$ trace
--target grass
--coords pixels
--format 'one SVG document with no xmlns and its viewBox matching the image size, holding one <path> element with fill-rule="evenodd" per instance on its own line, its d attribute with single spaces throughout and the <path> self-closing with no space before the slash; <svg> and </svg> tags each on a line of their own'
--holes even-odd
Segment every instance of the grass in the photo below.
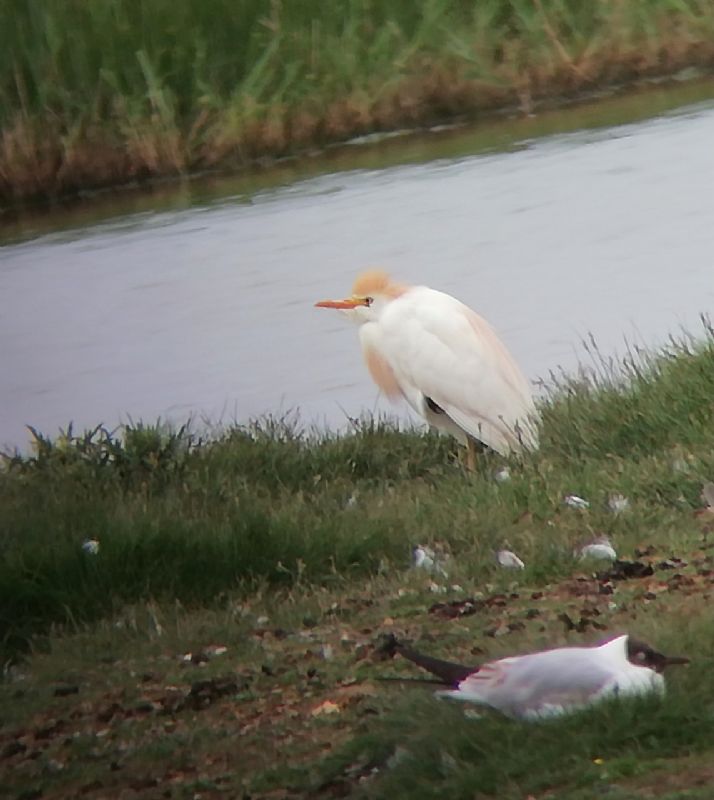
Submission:
<svg viewBox="0 0 714 800">
<path fill-rule="evenodd" d="M 474 723 L 456 709 L 435 701 L 406 704 L 383 723 L 384 729 L 372 735 L 378 744 L 372 753 L 358 750 L 356 755 L 384 765 L 387 741 L 391 746 L 391 758 L 396 761 L 377 782 L 380 797 L 483 797 L 520 798 L 530 794 L 538 797 L 567 789 L 569 797 L 592 797 L 607 790 L 618 780 L 636 779 L 649 772 L 656 760 L 711 751 L 713 742 L 711 733 L 712 709 L 701 706 L 696 698 L 713 690 L 711 681 L 692 683 L 690 674 L 665 701 L 653 708 L 652 701 L 605 704 L 585 715 L 538 726 L 511 723 L 502 719 Z M 614 791 L 614 797 L 629 795 Z M 705 655 L 711 664 L 711 651 Z"/>
<path fill-rule="evenodd" d="M 0 497 L 4 510 L 0 538 L 4 558 L 0 563 L 1 641 L 20 645 L 55 622 L 87 622 L 105 616 L 118 604 L 153 598 L 178 598 L 183 604 L 204 603 L 235 588 L 249 591 L 259 584 L 286 586 L 304 581 L 334 584 L 408 562 L 410 548 L 422 541 L 442 540 L 453 549 L 467 548 L 486 562 L 499 537 L 515 539 L 535 566 L 551 557 L 534 546 L 543 535 L 556 548 L 563 544 L 547 526 L 568 492 L 598 498 L 603 508 L 591 511 L 590 527 L 611 529 L 614 523 L 604 501 L 617 491 L 644 503 L 663 504 L 669 509 L 697 505 L 704 474 L 714 472 L 714 459 L 706 444 L 714 423 L 711 331 L 703 345 L 677 341 L 657 358 L 633 353 L 621 367 L 606 365 L 591 379 L 556 379 L 542 413 L 541 449 L 536 456 L 510 464 L 512 480 L 499 486 L 491 477 L 497 464 L 487 463 L 476 479 L 463 471 L 448 439 L 418 432 L 402 433 L 385 421 L 363 421 L 351 437 L 304 433 L 295 422 L 274 420 L 229 430 L 205 442 L 186 427 L 176 430 L 141 424 L 126 427 L 121 436 L 100 428 L 76 436 L 71 427 L 54 441 L 35 431 L 33 455 L 6 454 L 0 480 Z M 101 559 L 81 551 L 83 541 L 99 540 Z M 561 520 L 566 539 L 578 517 Z"/>
<path fill-rule="evenodd" d="M 310 442 L 282 425 L 231 431 L 212 444 L 202 445 L 185 430 L 173 433 L 140 426 L 128 429 L 122 442 L 101 428 L 77 438 L 70 432 L 54 443 L 38 434 L 33 458 L 9 457 L 0 493 L 12 512 L 4 520 L 0 539 L 4 550 L 0 595 L 2 639 L 20 642 L 34 626 L 69 619 L 81 622 L 106 614 L 114 604 L 151 596 L 176 596 L 183 602 L 201 602 L 241 585 L 250 587 L 262 581 L 280 585 L 300 579 L 329 580 L 331 575 L 373 570 L 381 558 L 404 556 L 405 544 L 399 530 L 400 511 L 382 508 L 374 514 L 344 515 L 344 507 L 356 487 L 382 506 L 391 482 L 417 483 L 442 470 L 438 455 L 446 453 L 442 443 L 415 438 L 410 456 L 399 450 L 400 436 L 395 430 L 366 425 L 355 438 Z M 99 539 L 102 559 L 87 558 L 80 546 L 84 540 Z"/>
<path fill-rule="evenodd" d="M 516 104 L 528 113 L 541 99 L 574 95 L 645 76 L 670 74 L 686 66 L 709 67 L 714 59 L 714 20 L 707 0 L 604 0 L 595 4 L 567 0 L 481 0 L 476 4 L 451 0 L 430 0 L 417 4 L 403 0 L 347 0 L 337 3 L 248 0 L 205 0 L 177 5 L 166 0 L 121 0 L 22 2 L 0 0 L 0 196 L 5 203 L 50 197 L 150 178 L 216 168 L 235 168 L 260 158 L 281 156 L 369 132 L 430 123 L 455 116 L 471 116 Z"/>
<path fill-rule="evenodd" d="M 555 377 L 543 407 L 540 452 L 508 462 L 510 481 L 493 480 L 504 460 L 485 459 L 476 474 L 467 474 L 448 440 L 416 431 L 399 433 L 386 422 L 364 420 L 348 437 L 305 432 L 293 421 L 270 420 L 203 438 L 189 430 L 134 424 L 118 435 L 102 429 L 50 439 L 37 432 L 32 455 L 7 454 L 0 475 L 0 615 L 5 681 L 1 686 L 0 757 L 9 768 L 0 782 L 9 796 L 107 796 L 132 791 L 147 796 L 354 797 L 551 798 L 703 798 L 711 784 L 714 644 L 708 610 L 714 589 L 713 516 L 702 506 L 701 489 L 714 473 L 714 336 L 706 325 L 702 341 L 675 341 L 660 355 L 633 353 L 620 365 L 595 358 L 590 377 Z M 385 629 L 418 642 L 421 649 L 466 663 L 630 630 L 666 651 L 690 655 L 692 665 L 671 674 L 665 700 L 606 704 L 585 713 L 538 726 L 490 716 L 475 720 L 415 685 L 381 679 L 415 677 L 412 664 L 380 661 L 374 642 Z M 573 558 L 576 542 L 607 532 L 621 557 L 651 562 L 653 575 L 626 580 L 594 576 L 603 567 Z M 411 549 L 421 542 L 450 553 L 447 578 L 411 568 Z M 518 574 L 498 568 L 492 551 L 506 540 L 527 564 Z M 471 615 L 446 617 L 438 604 L 481 599 Z M 562 498 L 573 492 L 589 499 L 588 511 L 567 508 Z M 625 494 L 630 507 L 616 515 L 607 504 L 611 494 Z M 100 541 L 97 555 L 81 550 L 86 538 Z"/>
</svg>

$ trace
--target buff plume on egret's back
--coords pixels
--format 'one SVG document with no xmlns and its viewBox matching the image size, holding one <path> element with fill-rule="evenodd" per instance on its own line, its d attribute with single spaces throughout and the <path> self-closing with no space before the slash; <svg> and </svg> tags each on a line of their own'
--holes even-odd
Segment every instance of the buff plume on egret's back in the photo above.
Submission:
<svg viewBox="0 0 714 800">
<path fill-rule="evenodd" d="M 315 306 L 339 309 L 360 325 L 359 335 L 366 364 L 375 383 L 392 399 L 403 397 L 416 412 L 432 426 L 455 437 L 473 453 L 473 442 L 478 441 L 503 454 L 523 448 L 537 448 L 537 436 L 534 425 L 535 408 L 529 384 L 514 359 L 488 323 L 474 311 L 452 296 L 425 286 L 409 286 L 394 282 L 384 270 L 370 270 L 359 275 L 354 284 L 352 295 L 346 299 L 319 301 Z"/>
</svg>

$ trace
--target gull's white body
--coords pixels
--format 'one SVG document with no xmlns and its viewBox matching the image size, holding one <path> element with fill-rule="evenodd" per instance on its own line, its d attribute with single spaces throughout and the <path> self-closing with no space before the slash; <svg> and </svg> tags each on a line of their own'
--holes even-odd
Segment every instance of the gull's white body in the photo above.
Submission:
<svg viewBox="0 0 714 800">
<path fill-rule="evenodd" d="M 651 692 L 664 693 L 665 685 L 662 675 L 651 668 L 630 663 L 627 656 L 627 635 L 622 635 L 598 647 L 567 647 L 526 655 L 506 658 L 485 664 L 458 684 L 457 688 L 439 694 L 461 700 L 489 706 L 513 717 L 535 719 L 559 715 L 580 709 L 606 697 L 647 694 Z"/>
<path fill-rule="evenodd" d="M 359 334 L 365 358 L 375 380 L 390 397 L 403 396 L 414 410 L 435 428 L 452 435 L 465 445 L 469 436 L 504 454 L 522 447 L 537 447 L 537 441 L 532 420 L 535 409 L 529 384 L 510 354 L 487 322 L 465 305 L 449 295 L 423 286 L 409 288 L 394 299 L 375 298 L 372 307 L 354 312 L 360 325 Z M 434 412 L 425 399 L 430 397 L 445 413 Z"/>
</svg>

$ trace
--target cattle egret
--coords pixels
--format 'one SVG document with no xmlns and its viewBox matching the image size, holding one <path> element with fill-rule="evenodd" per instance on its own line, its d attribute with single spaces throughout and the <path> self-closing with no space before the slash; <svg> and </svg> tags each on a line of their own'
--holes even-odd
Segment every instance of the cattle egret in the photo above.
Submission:
<svg viewBox="0 0 714 800">
<path fill-rule="evenodd" d="M 492 661 L 478 667 L 469 667 L 428 657 L 401 644 L 393 637 L 388 638 L 386 649 L 391 654 L 397 652 L 438 677 L 440 681 L 452 688 L 438 694 L 464 701 L 489 706 L 511 717 L 533 720 L 570 713 L 608 697 L 646 694 L 652 692 L 663 694 L 665 686 L 662 673 L 667 666 L 688 663 L 688 659 L 681 657 L 667 657 L 628 635 L 621 635 L 598 646 L 566 647 Z"/>
<path fill-rule="evenodd" d="M 535 408 L 529 384 L 511 355 L 488 323 L 471 309 L 450 295 L 424 286 L 409 287 L 394 282 L 383 271 L 369 271 L 359 276 L 354 284 L 352 296 L 342 300 L 327 300 L 316 303 L 317 307 L 339 309 L 357 323 L 364 357 L 369 371 L 376 384 L 390 399 L 405 398 L 411 407 L 434 428 L 451 435 L 468 447 L 468 463 L 473 469 L 477 441 L 504 455 L 525 448 L 536 448 L 538 443 L 534 422 Z"/>
</svg>

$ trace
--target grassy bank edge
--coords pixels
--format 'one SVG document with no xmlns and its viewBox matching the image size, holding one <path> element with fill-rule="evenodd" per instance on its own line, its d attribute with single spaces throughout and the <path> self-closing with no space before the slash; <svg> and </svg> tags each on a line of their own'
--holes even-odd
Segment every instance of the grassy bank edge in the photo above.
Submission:
<svg viewBox="0 0 714 800">
<path fill-rule="evenodd" d="M 0 476 L 0 500 L 5 511 L 0 526 L 0 639 L 7 658 L 55 624 L 80 624 L 107 617 L 125 603 L 172 597 L 189 606 L 224 602 L 233 592 L 247 596 L 263 589 L 305 585 L 338 586 L 409 565 L 413 546 L 436 541 L 461 552 L 475 570 L 493 571 L 493 550 L 507 541 L 523 550 L 537 576 L 560 575 L 563 553 L 571 552 L 580 516 L 562 516 L 563 498 L 571 493 L 600 498 L 588 521 L 588 530 L 615 530 L 607 498 L 618 492 L 641 500 L 641 522 L 647 524 L 649 505 L 662 506 L 662 525 L 682 507 L 697 508 L 702 485 L 714 471 L 714 458 L 708 445 L 714 423 L 714 344 L 709 326 L 704 339 L 675 341 L 656 357 L 633 351 L 621 365 L 603 361 L 591 379 L 562 379 L 541 406 L 541 448 L 524 458 L 485 458 L 476 474 L 467 474 L 450 439 L 417 431 L 405 432 L 378 420 L 367 420 L 351 435 L 305 433 L 291 420 L 231 428 L 206 441 L 186 430 L 139 424 L 126 428 L 120 436 L 101 428 L 81 434 L 70 431 L 54 439 L 37 434 L 33 455 L 6 454 Z M 94 559 L 81 545 L 98 539 L 102 556 Z M 502 485 L 493 476 L 506 463 L 511 479 Z"/>
</svg>

